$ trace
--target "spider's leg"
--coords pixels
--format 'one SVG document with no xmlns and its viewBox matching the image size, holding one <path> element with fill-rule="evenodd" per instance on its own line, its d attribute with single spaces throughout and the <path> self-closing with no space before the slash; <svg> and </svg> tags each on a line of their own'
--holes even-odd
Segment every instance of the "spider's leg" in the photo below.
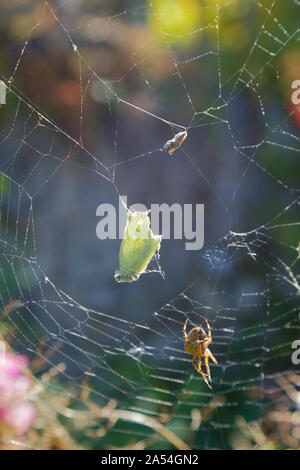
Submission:
<svg viewBox="0 0 300 470">
<path fill-rule="evenodd" d="M 212 331 L 209 323 L 207 319 L 205 319 L 206 324 L 208 332 L 208 337 L 211 341 L 212 338 L 212 334 L 211 331 Z"/>
<path fill-rule="evenodd" d="M 193 366 L 196 370 L 202 377 L 203 381 L 206 383 L 209 388 L 211 388 L 211 387 L 207 379 L 207 375 L 203 372 L 201 367 L 202 363 L 202 361 L 201 357 L 195 356 L 192 359 L 192 364 Z M 197 366 L 195 363 L 197 360 Z"/>
<path fill-rule="evenodd" d="M 212 388 L 210 384 L 209 383 L 208 378 L 210 381 L 210 377 L 207 376 L 207 374 L 205 374 L 201 369 L 198 371 L 201 375 L 203 380 L 209 388 Z"/>
<path fill-rule="evenodd" d="M 197 366 L 197 372 L 201 375 L 203 380 L 207 385 L 210 389 L 211 387 L 208 381 L 208 377 L 210 380 L 210 376 L 209 376 L 202 371 L 202 358 L 200 357 L 198 357 Z"/>
<path fill-rule="evenodd" d="M 197 367 L 198 374 L 199 373 L 203 374 L 202 373 L 202 361 L 201 357 L 198 356 Z"/>
<path fill-rule="evenodd" d="M 203 374 L 202 369 L 202 360 L 200 356 L 193 356 L 192 363 L 193 366 L 199 374 Z"/>
<path fill-rule="evenodd" d="M 218 362 L 209 349 L 207 347 L 207 350 L 206 350 L 209 357 L 216 365 Z"/>
<path fill-rule="evenodd" d="M 187 318 L 184 324 L 183 331 L 184 337 L 186 337 L 186 335 L 187 337 L 186 332 L 188 321 L 188 320 Z"/>
<path fill-rule="evenodd" d="M 197 356 L 193 356 L 192 360 L 192 364 L 193 366 L 197 371 L 198 373 L 198 368 L 196 364 L 195 363 L 197 360 L 198 359 Z"/>
<path fill-rule="evenodd" d="M 205 374 L 202 370 L 202 358 L 200 357 L 198 357 L 198 365 L 197 370 L 199 374 L 201 374 L 202 377 L 205 382 L 207 382 L 206 380 L 207 374 Z"/>
<path fill-rule="evenodd" d="M 206 375 L 202 373 L 202 377 L 207 386 L 211 389 L 212 389 L 212 388 L 207 379 L 207 376 Z"/>
<path fill-rule="evenodd" d="M 207 354 L 204 358 L 204 362 L 206 369 L 206 374 L 210 382 L 212 381 L 211 378 L 211 376 L 209 364 L 209 355 Z"/>
</svg>

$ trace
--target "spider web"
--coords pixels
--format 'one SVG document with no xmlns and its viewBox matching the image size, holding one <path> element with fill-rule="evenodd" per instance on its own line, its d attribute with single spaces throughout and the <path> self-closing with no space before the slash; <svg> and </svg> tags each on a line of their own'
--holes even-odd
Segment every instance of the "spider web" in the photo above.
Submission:
<svg viewBox="0 0 300 470">
<path fill-rule="evenodd" d="M 33 371 L 50 396 L 48 405 L 66 420 L 65 426 L 75 437 L 81 429 L 83 445 L 96 448 L 132 446 L 143 448 L 234 448 L 239 436 L 250 435 L 253 445 L 259 444 L 246 423 L 262 424 L 269 410 L 294 402 L 292 391 L 297 389 L 297 372 L 291 365 L 291 344 L 299 336 L 299 194 L 298 185 L 300 142 L 296 107 L 290 107 L 291 82 L 297 78 L 292 54 L 299 53 L 298 2 L 213 0 L 180 3 L 185 16 L 199 19 L 179 35 L 165 30 L 164 16 L 156 10 L 157 2 L 73 2 L 16 2 L 16 7 L 1 6 L 3 17 L 12 30 L 4 39 L 1 56 L 12 58 L 1 78 L 7 86 L 6 105 L 1 106 L 1 206 L 0 249 L 1 304 L 12 348 L 31 357 Z M 120 285 L 112 280 L 118 261 L 119 240 L 98 240 L 95 234 L 97 205 L 104 202 L 117 206 L 119 195 L 127 195 L 129 203 L 205 203 L 205 247 L 198 252 L 184 250 L 184 241 L 163 241 L 159 260 L 166 280 L 157 274 L 145 275 L 137 283 Z M 212 327 L 213 341 L 211 349 L 219 364 L 212 365 L 212 391 L 203 383 L 183 349 L 182 327 L 187 317 L 192 325 L 201 325 L 206 317 Z M 189 137 L 171 159 L 161 150 L 165 141 L 184 128 Z M 61 87 L 51 88 L 52 82 L 61 83 Z M 173 17 L 168 8 L 163 15 Z"/>
</svg>

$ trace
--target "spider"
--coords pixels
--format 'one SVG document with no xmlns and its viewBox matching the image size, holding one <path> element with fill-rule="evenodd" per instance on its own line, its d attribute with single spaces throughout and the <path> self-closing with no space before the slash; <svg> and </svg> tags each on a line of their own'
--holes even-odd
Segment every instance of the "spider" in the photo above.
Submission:
<svg viewBox="0 0 300 470">
<path fill-rule="evenodd" d="M 211 352 L 208 347 L 212 342 L 211 328 L 207 320 L 205 319 L 206 324 L 208 332 L 207 334 L 202 327 L 193 327 L 188 334 L 186 330 L 187 330 L 188 318 L 185 322 L 183 329 L 183 333 L 185 342 L 185 352 L 193 355 L 192 364 L 197 371 L 202 377 L 205 383 L 211 388 L 210 384 L 208 383 L 208 379 L 211 383 L 211 376 L 209 364 L 209 358 L 215 363 L 217 363 L 217 361 Z M 206 370 L 206 373 L 203 372 L 201 367 L 202 363 L 202 358 L 203 358 Z"/>
</svg>

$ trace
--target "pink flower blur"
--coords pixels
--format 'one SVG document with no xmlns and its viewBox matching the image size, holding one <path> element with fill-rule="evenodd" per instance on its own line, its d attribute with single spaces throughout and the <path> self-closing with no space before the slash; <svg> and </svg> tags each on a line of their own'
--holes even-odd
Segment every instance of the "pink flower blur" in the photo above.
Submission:
<svg viewBox="0 0 300 470">
<path fill-rule="evenodd" d="M 0 355 L 0 432 L 1 430 L 1 424 L 10 429 L 12 433 L 19 436 L 25 433 L 31 426 L 35 417 L 35 411 L 33 405 L 25 398 L 31 386 L 31 380 L 23 373 L 28 365 L 28 360 L 25 356 L 1 352 Z"/>
</svg>

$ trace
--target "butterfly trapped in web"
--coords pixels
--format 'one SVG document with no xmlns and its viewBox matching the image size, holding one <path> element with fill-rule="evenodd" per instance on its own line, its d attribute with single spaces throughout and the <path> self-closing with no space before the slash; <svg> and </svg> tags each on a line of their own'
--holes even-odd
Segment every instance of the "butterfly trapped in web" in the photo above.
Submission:
<svg viewBox="0 0 300 470">
<path fill-rule="evenodd" d="M 146 272 L 147 268 L 155 253 L 159 253 L 161 241 L 161 235 L 154 235 L 150 227 L 150 219 L 147 211 L 133 212 L 128 209 L 127 220 L 119 253 L 119 270 L 116 271 L 114 277 L 117 282 L 132 282 L 137 281 L 142 274 Z"/>
</svg>

